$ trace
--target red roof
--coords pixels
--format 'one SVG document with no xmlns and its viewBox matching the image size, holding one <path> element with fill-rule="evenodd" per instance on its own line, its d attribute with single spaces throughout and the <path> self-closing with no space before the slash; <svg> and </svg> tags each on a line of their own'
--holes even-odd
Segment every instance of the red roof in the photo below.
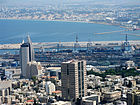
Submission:
<svg viewBox="0 0 140 105">
<path fill-rule="evenodd" d="M 62 92 L 58 90 L 56 91 L 51 92 L 57 94 L 60 93 Z"/>
<path fill-rule="evenodd" d="M 46 76 L 42 76 L 42 78 L 46 78 Z"/>
<path fill-rule="evenodd" d="M 34 102 L 34 100 L 27 100 L 27 102 Z"/>
<path fill-rule="evenodd" d="M 58 77 L 54 76 L 48 76 L 48 78 L 53 78 L 54 79 Z"/>
</svg>

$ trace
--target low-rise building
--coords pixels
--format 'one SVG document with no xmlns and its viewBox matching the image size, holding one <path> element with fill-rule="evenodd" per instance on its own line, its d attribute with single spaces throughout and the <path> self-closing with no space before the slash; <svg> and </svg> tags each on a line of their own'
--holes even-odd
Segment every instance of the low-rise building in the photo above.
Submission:
<svg viewBox="0 0 140 105">
<path fill-rule="evenodd" d="M 82 97 L 82 99 L 81 104 L 84 105 L 95 105 L 99 103 L 100 101 L 100 96 L 99 95 L 95 95 L 94 93 L 94 95 Z"/>
<path fill-rule="evenodd" d="M 45 89 L 46 87 L 46 93 L 48 94 L 52 94 L 53 91 L 55 91 L 55 86 L 52 82 L 51 84 L 51 81 L 47 81 L 46 84 Z"/>
<path fill-rule="evenodd" d="M 25 78 L 32 78 L 32 76 L 34 76 L 41 75 L 42 71 L 42 67 L 40 63 L 41 62 L 31 61 L 33 62 L 29 62 L 28 61 L 27 66 L 26 68 L 28 72 L 26 74 L 27 77 Z"/>
<path fill-rule="evenodd" d="M 106 92 L 102 93 L 104 94 L 104 101 L 111 102 L 113 101 L 121 98 L 121 91 L 114 91 L 112 92 Z"/>
<path fill-rule="evenodd" d="M 9 69 L 5 69 L 5 75 L 7 78 L 8 79 L 19 79 L 21 74 L 21 69 L 11 68 Z"/>
<path fill-rule="evenodd" d="M 72 105 L 71 102 L 67 101 L 59 101 L 55 102 L 50 104 L 51 105 Z"/>
</svg>

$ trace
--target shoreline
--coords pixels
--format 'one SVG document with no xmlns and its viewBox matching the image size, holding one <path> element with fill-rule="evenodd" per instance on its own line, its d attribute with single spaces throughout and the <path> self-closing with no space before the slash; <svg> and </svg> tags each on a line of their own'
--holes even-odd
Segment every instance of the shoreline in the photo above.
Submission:
<svg viewBox="0 0 140 105">
<path fill-rule="evenodd" d="M 19 20 L 25 21 L 23 20 L 28 21 L 38 21 L 51 22 L 67 22 L 80 23 L 94 24 L 110 25 L 113 26 L 119 26 L 121 28 L 126 28 L 123 26 L 119 25 L 115 24 L 117 25 L 113 24 L 111 24 L 103 22 L 97 22 L 83 21 L 79 21 L 65 20 L 48 20 L 34 19 L 17 19 L 7 18 L 9 19 L 5 18 L 0 18 L 0 20 L 17 20 L 21 21 Z"/>
</svg>

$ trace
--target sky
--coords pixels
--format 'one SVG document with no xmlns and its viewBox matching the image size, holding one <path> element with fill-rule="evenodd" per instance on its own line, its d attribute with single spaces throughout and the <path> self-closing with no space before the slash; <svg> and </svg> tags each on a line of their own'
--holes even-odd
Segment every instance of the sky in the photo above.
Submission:
<svg viewBox="0 0 140 105">
<path fill-rule="evenodd" d="M 128 4 L 126 5 L 131 4 L 137 4 L 139 3 L 140 5 L 140 0 L 0 0 L 0 7 L 1 5 L 12 6 L 10 5 L 15 6 L 26 5 L 28 6 L 41 5 L 39 6 L 43 5 L 52 4 L 67 3 L 77 3 L 86 2 L 90 2 L 91 4 L 91 1 L 94 5 L 94 3 L 96 4 L 100 3 L 98 4 L 124 4 L 122 5 Z"/>
</svg>

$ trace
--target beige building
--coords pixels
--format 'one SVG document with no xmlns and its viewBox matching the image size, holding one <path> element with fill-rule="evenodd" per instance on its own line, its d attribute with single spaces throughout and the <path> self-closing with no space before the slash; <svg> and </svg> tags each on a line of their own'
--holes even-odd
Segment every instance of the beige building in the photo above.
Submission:
<svg viewBox="0 0 140 105">
<path fill-rule="evenodd" d="M 5 89 L 9 88 L 11 91 L 12 87 L 12 81 L 8 80 L 4 80 L 6 81 L 0 81 L 0 89 Z"/>
<path fill-rule="evenodd" d="M 104 92 L 104 101 L 105 101 L 109 102 L 114 101 L 121 98 L 121 91 L 115 91 L 111 92 Z"/>
<path fill-rule="evenodd" d="M 10 102 L 11 102 L 10 95 L 12 88 L 12 81 L 6 81 L 8 80 L 4 81 L 0 81 L 0 105 L 3 103 L 6 103 L 6 105 L 11 105 Z"/>
<path fill-rule="evenodd" d="M 77 100 L 75 99 L 80 98 L 86 96 L 87 92 L 86 76 L 86 61 L 70 60 L 72 61 L 64 62 L 61 64 L 61 73 L 62 89 L 62 96 L 64 99 L 71 100 Z"/>
<path fill-rule="evenodd" d="M 29 72 L 26 72 L 26 78 L 32 78 L 32 76 L 36 76 L 41 74 L 42 72 L 42 67 L 40 63 L 41 62 L 31 61 L 33 62 L 28 62 L 27 65 L 26 70 Z"/>
</svg>

